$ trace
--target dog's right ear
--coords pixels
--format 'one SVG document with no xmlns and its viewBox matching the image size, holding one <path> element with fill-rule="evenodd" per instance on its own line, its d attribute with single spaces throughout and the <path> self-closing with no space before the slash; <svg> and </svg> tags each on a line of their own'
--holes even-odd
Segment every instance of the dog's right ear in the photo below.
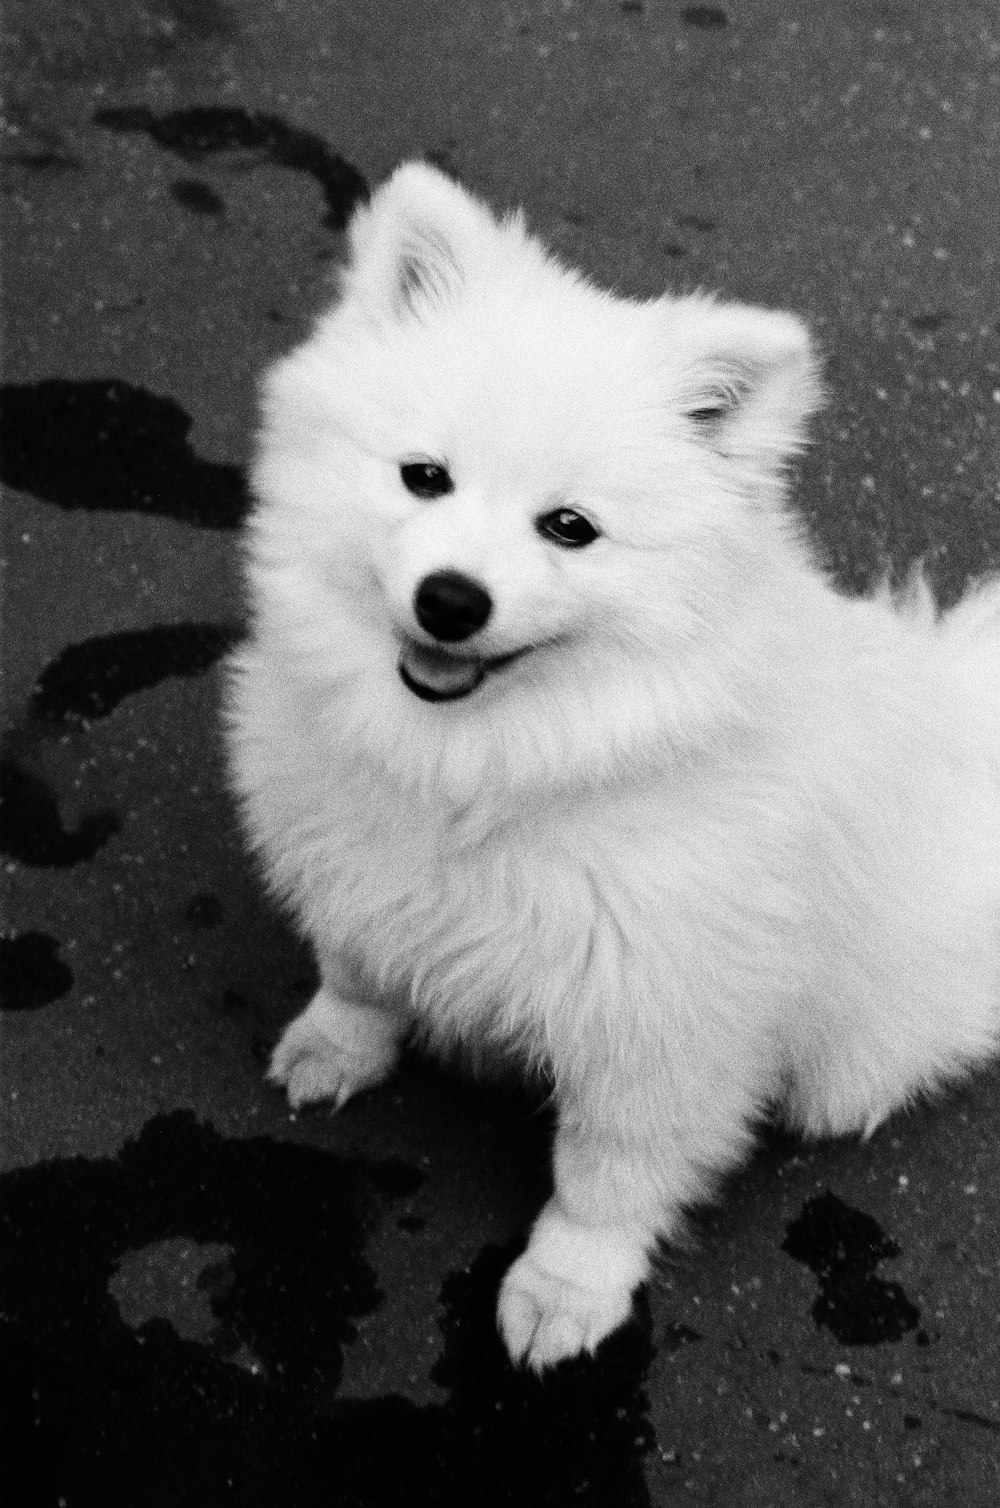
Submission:
<svg viewBox="0 0 1000 1508">
<path fill-rule="evenodd" d="M 461 293 L 471 261 L 486 237 L 495 237 L 500 226 L 488 208 L 443 173 L 423 162 L 403 164 L 375 193 L 369 203 L 355 214 L 349 229 L 350 260 L 344 275 L 344 295 L 360 302 L 375 318 L 399 318 L 454 299 Z"/>
<path fill-rule="evenodd" d="M 751 465 L 759 472 L 776 474 L 805 443 L 808 420 L 823 403 L 818 357 L 804 321 L 789 313 L 718 301 L 696 294 L 674 301 L 665 301 L 663 307 L 669 324 L 673 357 L 680 375 L 677 403 L 707 445 L 722 456 Z"/>
</svg>

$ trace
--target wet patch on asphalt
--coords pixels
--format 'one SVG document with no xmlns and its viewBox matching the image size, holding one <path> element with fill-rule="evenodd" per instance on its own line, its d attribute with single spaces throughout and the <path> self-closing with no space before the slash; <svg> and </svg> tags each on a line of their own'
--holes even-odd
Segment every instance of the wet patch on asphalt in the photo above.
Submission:
<svg viewBox="0 0 1000 1508">
<path fill-rule="evenodd" d="M 96 125 L 119 132 L 145 134 L 159 147 L 190 163 L 199 163 L 222 154 L 240 153 L 253 166 L 268 164 L 311 176 L 320 185 L 327 208 L 322 223 L 332 230 L 343 230 L 357 205 L 367 199 L 369 191 L 365 178 L 355 167 L 333 151 L 320 135 L 291 125 L 275 115 L 233 107 L 201 106 L 158 114 L 143 106 L 98 109 L 93 117 Z"/>
<path fill-rule="evenodd" d="M 43 776 L 30 769 L 20 760 L 5 752 L 0 759 L 0 853 L 29 866 L 45 868 L 64 868 L 91 859 L 121 827 L 121 819 L 115 811 L 106 809 L 84 813 L 74 827 L 66 827 L 56 796 Z"/>
<path fill-rule="evenodd" d="M 184 1111 L 155 1118 L 116 1158 L 60 1160 L 13 1172 L 0 1181 L 4 1318 L 12 1432 L 0 1475 L 36 1487 L 50 1505 L 62 1495 L 79 1508 L 161 1508 L 182 1501 L 327 1508 L 332 1494 L 343 1508 L 396 1508 L 402 1500 L 463 1508 L 469 1503 L 535 1505 L 577 1502 L 609 1508 L 641 1508 L 649 1502 L 641 1461 L 653 1443 L 644 1380 L 651 1356 L 648 1313 L 601 1346 L 597 1358 L 567 1363 L 541 1381 L 510 1366 L 496 1332 L 494 1313 L 499 1278 L 513 1253 L 487 1247 L 469 1269 L 450 1275 L 442 1289 L 444 1349 L 431 1374 L 447 1401 L 420 1406 L 393 1394 L 338 1400 L 343 1351 L 357 1339 L 357 1322 L 382 1300 L 364 1250 L 365 1223 L 380 1200 L 404 1200 L 419 1190 L 423 1175 L 403 1162 L 371 1164 L 265 1138 L 228 1141 Z"/>
<path fill-rule="evenodd" d="M 818 1277 L 819 1294 L 811 1310 L 817 1325 L 828 1329 L 845 1345 L 876 1345 L 900 1340 L 905 1333 L 917 1327 L 921 1313 L 899 1284 L 879 1277 L 875 1271 L 882 1261 L 899 1256 L 900 1247 L 871 1216 L 848 1205 L 829 1192 L 806 1202 L 800 1216 L 789 1225 L 782 1249 L 795 1260 L 806 1264 Z"/>
<path fill-rule="evenodd" d="M 37 679 L 31 697 L 31 712 L 45 724 L 82 723 L 109 715 L 125 696 L 150 688 L 170 677 L 192 677 L 204 673 L 237 642 L 238 630 L 221 624 L 184 622 L 96 636 L 67 647 L 46 666 Z"/>
<path fill-rule="evenodd" d="M 0 938 L 0 1009 L 11 1011 L 30 1011 L 52 1003 L 69 992 L 73 984 L 72 970 L 59 956 L 59 943 L 57 939 L 39 931 L 30 930 L 11 937 Z"/>
<path fill-rule="evenodd" d="M 118 379 L 83 381 L 50 379 L 28 384 L 10 384 L 0 387 L 0 481 L 66 510 L 130 511 L 161 515 L 203 528 L 230 529 L 240 525 L 248 509 L 248 493 L 239 467 L 207 461 L 194 452 L 187 437 L 194 421 L 177 402 Z"/>
<path fill-rule="evenodd" d="M 169 190 L 171 197 L 183 208 L 194 214 L 220 216 L 225 213 L 225 202 L 210 186 L 198 180 L 190 179 L 178 179 L 171 184 Z"/>
<path fill-rule="evenodd" d="M 717 30 L 728 26 L 728 16 L 725 10 L 719 7 L 702 5 L 692 5 L 684 8 L 681 12 L 681 18 L 684 23 L 695 28 L 707 30 Z"/>
</svg>

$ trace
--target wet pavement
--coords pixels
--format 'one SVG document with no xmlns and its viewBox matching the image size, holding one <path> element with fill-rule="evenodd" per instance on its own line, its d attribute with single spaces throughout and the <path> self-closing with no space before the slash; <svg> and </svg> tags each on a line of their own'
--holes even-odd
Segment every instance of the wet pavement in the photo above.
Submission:
<svg viewBox="0 0 1000 1508">
<path fill-rule="evenodd" d="M 994 4 L 892 3 L 502 3 L 168 0 L 14 0 L 6 6 L 8 111 L 3 132 L 5 302 L 0 467 L 3 490 L 3 1175 L 0 1180 L 6 1503 L 53 1508 L 171 1508 L 175 1505 L 704 1504 L 722 1508 L 990 1504 L 1000 1500 L 1000 1073 L 891 1123 L 868 1142 L 805 1147 L 775 1135 L 699 1223 L 696 1248 L 666 1256 L 631 1328 L 540 1383 L 509 1368 L 492 1327 L 497 1279 L 546 1192 L 549 1123 L 536 1106 L 411 1060 L 393 1082 L 342 1113 L 293 1116 L 261 1077 L 268 1046 L 311 990 L 313 963 L 266 903 L 241 846 L 221 776 L 217 662 L 241 629 L 236 547 L 257 373 L 296 339 L 321 298 L 350 208 L 402 158 L 426 154 L 502 205 L 522 202 L 544 236 L 598 278 L 636 295 L 701 285 L 807 314 L 827 355 L 831 402 L 801 476 L 798 502 L 820 555 L 849 591 L 924 557 L 945 601 L 1000 557 L 1000 343 L 996 249 L 1000 241 L 1000 22 Z"/>
</svg>

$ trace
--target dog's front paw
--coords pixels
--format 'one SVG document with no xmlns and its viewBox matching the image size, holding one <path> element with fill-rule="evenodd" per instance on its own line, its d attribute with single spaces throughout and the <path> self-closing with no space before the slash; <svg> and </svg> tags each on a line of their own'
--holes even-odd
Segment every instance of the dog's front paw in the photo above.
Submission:
<svg viewBox="0 0 1000 1508">
<path fill-rule="evenodd" d="M 338 1110 L 352 1095 L 365 1086 L 358 1076 L 355 1065 L 347 1059 L 338 1045 L 316 1028 L 300 1029 L 300 1022 L 296 1021 L 284 1033 L 272 1055 L 267 1076 L 269 1083 L 285 1089 L 292 1109 L 297 1110 L 305 1104 L 327 1100 Z"/>
<path fill-rule="evenodd" d="M 501 1285 L 497 1315 L 498 1326 L 512 1360 L 537 1372 L 582 1352 L 592 1353 L 601 1341 L 628 1319 L 632 1308 L 631 1288 L 616 1286 L 592 1288 L 544 1271 L 527 1252 L 510 1267 Z"/>
<path fill-rule="evenodd" d="M 267 1077 L 270 1083 L 284 1088 L 293 1111 L 306 1104 L 327 1101 L 337 1110 L 352 1096 L 382 1081 L 393 1069 L 399 1053 L 399 1033 L 383 1013 L 373 1008 L 341 1002 L 322 987 L 305 1011 L 288 1025 L 272 1054 Z"/>
</svg>

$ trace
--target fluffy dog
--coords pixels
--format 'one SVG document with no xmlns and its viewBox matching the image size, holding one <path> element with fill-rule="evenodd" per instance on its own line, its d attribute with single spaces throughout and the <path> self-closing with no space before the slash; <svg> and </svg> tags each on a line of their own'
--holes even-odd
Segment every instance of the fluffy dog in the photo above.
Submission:
<svg viewBox="0 0 1000 1508">
<path fill-rule="evenodd" d="M 234 658 L 229 713 L 231 768 L 252 844 L 319 956 L 321 988 L 277 1044 L 270 1073 L 295 1106 L 323 1099 L 338 1105 L 387 1076 L 408 1034 L 438 1053 L 509 1059 L 550 1076 L 557 1113 L 553 1194 L 502 1285 L 497 1318 L 511 1356 L 538 1369 L 595 1345 L 627 1316 L 657 1240 L 676 1236 L 688 1207 L 747 1155 L 758 1119 L 775 1112 L 807 1136 L 873 1131 L 891 1112 L 993 1054 L 1000 1024 L 1000 586 L 986 584 L 942 617 L 919 580 L 902 600 L 845 598 L 817 568 L 786 504 L 783 472 L 822 396 L 808 332 L 796 317 L 693 296 L 636 302 L 603 292 L 553 259 L 515 215 L 502 219 L 430 166 L 406 165 L 355 216 L 337 303 L 266 380 L 247 546 L 253 632 Z"/>
</svg>

